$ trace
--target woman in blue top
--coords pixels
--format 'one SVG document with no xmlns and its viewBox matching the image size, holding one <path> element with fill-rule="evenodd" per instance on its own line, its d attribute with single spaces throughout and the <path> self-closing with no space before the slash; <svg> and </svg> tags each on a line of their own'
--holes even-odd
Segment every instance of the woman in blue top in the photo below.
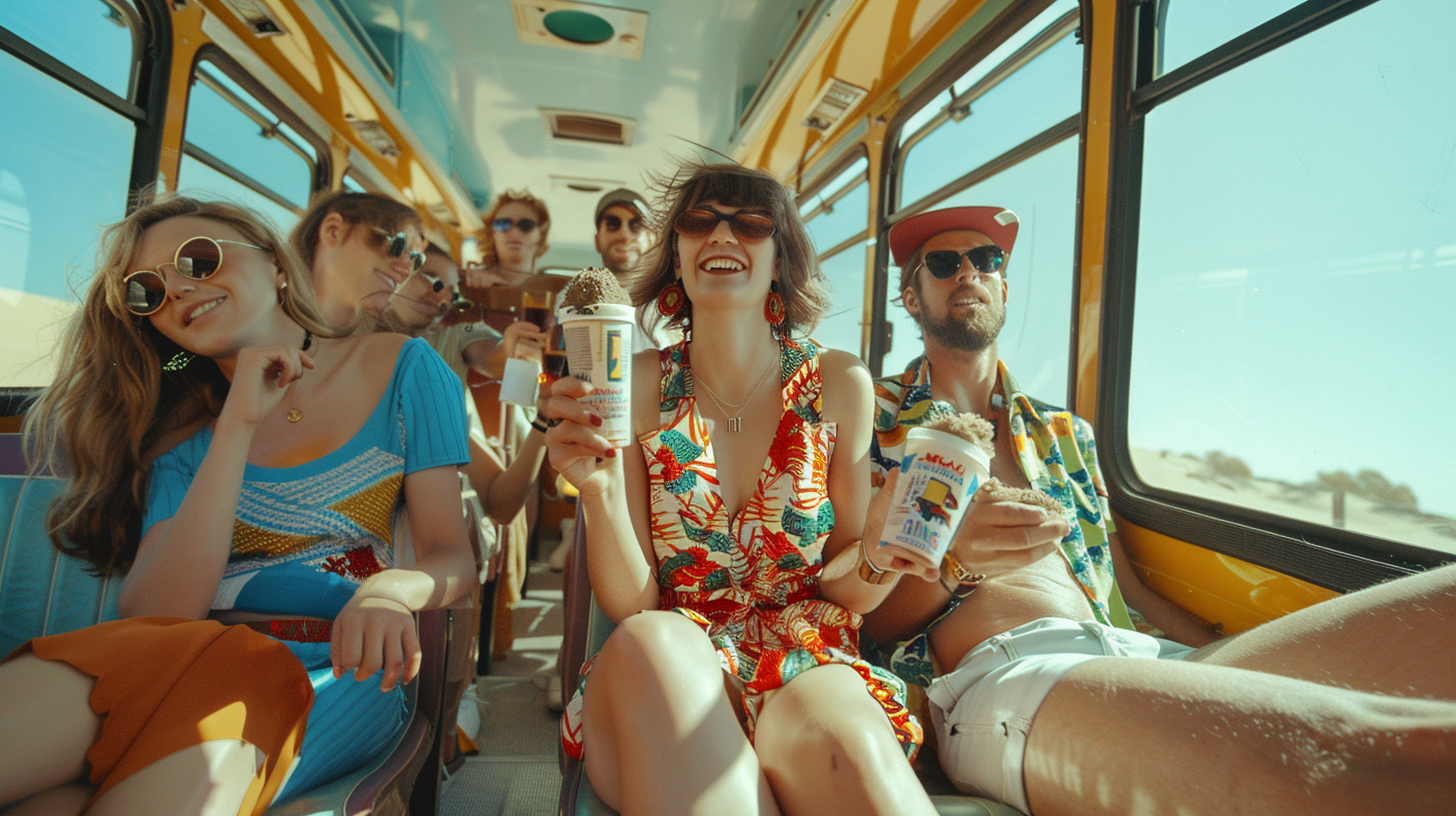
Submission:
<svg viewBox="0 0 1456 816">
<path fill-rule="evenodd" d="M 413 679 L 422 659 L 412 613 L 449 604 L 468 593 L 476 575 L 460 508 L 456 467 L 467 460 L 460 390 L 448 368 L 423 342 L 386 334 L 331 338 L 318 319 L 308 275 L 287 245 L 257 215 L 234 206 L 175 198 L 141 208 L 106 234 L 95 280 L 67 335 L 58 377 L 29 414 L 26 433 L 40 461 L 65 463 L 71 478 L 48 518 L 57 545 L 108 573 L 126 573 L 118 604 L 123 619 L 26 643 L 0 670 L 0 805 L 23 800 L 18 812 L 78 812 L 94 804 L 106 813 L 262 813 L 271 801 L 350 772 L 393 743 L 403 725 L 403 684 Z M 390 520 L 400 500 L 408 500 L 413 563 L 395 563 Z"/>
</svg>

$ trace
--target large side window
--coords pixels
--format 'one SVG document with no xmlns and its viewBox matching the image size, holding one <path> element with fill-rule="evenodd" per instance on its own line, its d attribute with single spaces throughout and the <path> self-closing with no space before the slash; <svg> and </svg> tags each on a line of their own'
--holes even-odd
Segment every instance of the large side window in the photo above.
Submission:
<svg viewBox="0 0 1456 816">
<path fill-rule="evenodd" d="M 891 222 L 931 209 L 972 205 L 1004 206 L 1016 212 L 1022 224 L 1007 266 L 1008 314 L 998 342 L 998 351 L 1025 391 L 1054 403 L 1066 400 L 1069 394 L 1070 348 L 1075 251 L 1079 116 L 1083 54 L 1074 34 L 1080 19 L 1076 0 L 1057 0 L 1015 31 L 997 33 L 1004 38 L 901 126 L 897 154 L 898 195 Z M 882 373 L 895 374 L 923 352 L 919 327 L 900 305 L 899 268 L 890 267 L 884 316 L 893 326 L 893 340 L 882 361 Z"/>
<path fill-rule="evenodd" d="M 1125 368 L 1125 451 L 1141 485 L 1128 510 L 1158 524 L 1155 503 L 1255 521 L 1291 540 L 1312 539 L 1368 560 L 1430 563 L 1456 554 L 1456 504 L 1446 463 L 1456 454 L 1456 426 L 1440 417 L 1456 395 L 1450 351 L 1456 344 L 1450 305 L 1456 298 L 1456 110 L 1448 90 L 1456 87 L 1456 54 L 1448 40 L 1456 25 L 1456 6 L 1443 0 L 1381 0 L 1352 12 L 1307 4 L 1214 49 L 1199 71 L 1158 76 L 1154 66 L 1143 66 L 1144 83 L 1133 92 L 1141 107 L 1141 186 L 1134 225 L 1132 318 Z M 1221 29 L 1216 8 L 1174 1 L 1162 22 L 1169 43 Z M 1242 555 L 1266 564 L 1279 543 L 1273 539 Z M 1339 575 L 1314 575 L 1314 580 L 1341 587 Z M 1272 43 L 1250 59 L 1251 43 Z M 1276 11 L 1291 3 L 1262 3 Z"/>
<path fill-rule="evenodd" d="M 6 110 L 0 118 L 0 241 L 6 249 L 0 256 L 0 388 L 43 386 L 53 380 L 56 364 L 49 354 L 56 345 L 60 326 L 73 310 L 93 271 L 100 225 L 118 221 L 125 215 L 138 128 L 145 125 L 145 111 L 138 106 L 135 79 L 144 34 L 138 14 L 130 4 L 113 0 L 57 0 L 46 3 L 0 3 L 0 81 Z"/>
<path fill-rule="evenodd" d="M 214 62 L 199 62 L 188 104 L 183 160 L 179 172 L 179 189 L 184 192 L 210 194 L 247 206 L 268 215 L 280 229 L 288 231 L 308 204 L 320 151 L 288 122 Z"/>
<path fill-rule="evenodd" d="M 831 288 L 832 304 L 812 333 L 814 339 L 825 346 L 840 349 L 862 357 L 867 353 L 862 349 L 867 232 L 869 209 L 868 160 L 861 156 L 848 167 L 837 173 L 802 202 L 800 209 L 823 272 Z"/>
</svg>

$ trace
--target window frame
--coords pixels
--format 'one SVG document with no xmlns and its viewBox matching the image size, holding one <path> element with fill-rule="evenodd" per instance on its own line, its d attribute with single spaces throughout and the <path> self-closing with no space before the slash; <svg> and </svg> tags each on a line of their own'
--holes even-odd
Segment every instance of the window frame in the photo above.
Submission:
<svg viewBox="0 0 1456 816">
<path fill-rule="evenodd" d="M 172 35 L 170 13 L 165 0 L 131 0 L 130 5 L 101 0 L 127 18 L 133 40 L 129 98 L 119 96 L 42 49 L 5 28 L 0 26 L 0 49 L 132 122 L 136 129 L 132 155 L 128 201 L 123 204 L 129 214 L 155 184 L 159 173 L 165 120 L 169 73 L 172 56 Z"/>
<path fill-rule="evenodd" d="M 1130 451 L 1126 409 L 1129 398 L 1145 118 L 1158 105 L 1380 0 L 1308 0 L 1169 72 L 1154 78 L 1164 3 L 1119 4 L 1115 24 L 1113 99 L 1122 101 L 1111 120 L 1112 141 L 1107 206 L 1107 234 L 1096 417 L 1102 473 L 1118 513 L 1134 524 L 1337 591 L 1350 591 L 1445 563 L 1451 556 L 1401 542 L 1214 501 L 1149 485 L 1137 476 Z"/>
<path fill-rule="evenodd" d="M 818 174 L 796 197 L 796 204 L 810 200 L 838 179 L 840 175 L 861 160 L 866 162 L 863 181 L 844 185 L 800 218 L 806 224 L 817 215 L 833 213 L 836 204 L 861 186 L 866 186 L 874 199 L 870 171 L 869 152 L 863 141 L 855 143 L 821 170 Z M 864 227 L 831 247 L 816 251 L 816 260 L 822 264 L 823 260 L 851 250 L 871 239 L 870 224 L 872 210 L 868 208 L 864 212 Z M 862 303 L 860 314 L 861 335 L 859 357 L 865 361 L 879 339 L 880 332 L 869 331 L 870 343 L 865 344 L 866 326 L 876 326 L 873 306 L 870 316 L 866 317 Z M 881 282 L 877 267 L 867 268 L 861 280 L 861 292 L 864 292 L 865 278 L 874 278 L 871 291 L 879 291 Z M 879 369 L 872 367 L 875 377 Z M 870 206 L 875 206 L 871 199 Z"/>
<path fill-rule="evenodd" d="M 906 98 L 887 128 L 884 141 L 886 158 L 881 164 L 881 194 L 877 202 L 879 231 L 875 241 L 875 287 L 871 326 L 889 326 L 889 270 L 892 263 L 887 234 L 896 223 L 927 210 L 1071 137 L 1084 141 L 1084 114 L 1087 104 L 1091 51 L 1085 46 L 1083 34 L 1087 27 L 1088 0 L 1079 0 L 1075 16 L 1070 11 L 1062 21 L 1035 36 L 948 104 L 901 144 L 901 131 L 926 105 L 933 104 L 954 82 L 1052 5 L 1056 0 L 1039 0 L 1033 3 L 1012 4 Z M 901 202 L 902 168 L 911 148 L 950 117 L 950 108 L 974 101 L 1071 32 L 1082 49 L 1081 105 L 1075 113 L 961 175 L 928 195 L 903 207 Z M 1070 405 L 1076 390 L 1078 340 L 1080 329 L 1081 258 L 1085 151 L 1078 149 L 1072 276 L 1072 307 L 1066 404 Z M 871 332 L 869 365 L 875 377 L 881 376 L 886 349 L 885 331 Z"/>
<path fill-rule="evenodd" d="M 189 70 L 187 110 L 183 113 L 182 153 L 280 206 L 301 216 L 318 193 L 329 190 L 331 185 L 331 154 L 328 144 L 262 84 L 223 50 L 212 43 L 199 48 Z M 287 137 L 279 135 L 273 137 L 300 157 L 310 167 L 309 202 L 299 205 L 188 140 L 186 132 L 186 118 L 189 113 L 193 88 L 203 83 L 263 129 L 286 125 L 312 146 L 316 156 L 310 157 Z M 204 61 L 238 85 L 272 114 L 272 121 L 258 113 L 252 106 L 243 103 L 230 89 L 216 84 L 199 69 Z"/>
</svg>

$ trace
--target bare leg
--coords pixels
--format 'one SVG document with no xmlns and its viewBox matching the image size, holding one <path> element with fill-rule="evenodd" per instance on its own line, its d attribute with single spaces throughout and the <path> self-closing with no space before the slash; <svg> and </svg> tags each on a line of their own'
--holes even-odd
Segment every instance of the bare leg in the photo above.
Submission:
<svg viewBox="0 0 1456 816">
<path fill-rule="evenodd" d="M 1431 697 L 1456 701 L 1456 677 L 1451 656 L 1456 649 L 1456 565 L 1389 582 L 1312 606 L 1198 650 L 1189 660 L 1256 670 L 1325 684 L 1406 697 Z"/>
<path fill-rule="evenodd" d="M 778 814 L 770 790 L 724 690 L 724 676 L 710 642 L 696 625 L 676 613 L 652 611 L 631 616 L 616 628 L 593 663 L 583 695 L 583 733 L 586 771 L 594 789 L 605 803 L 627 816 L 650 814 Z"/>
<path fill-rule="evenodd" d="M 1028 738 L 1024 778 L 1034 815 L 1202 813 L 1212 807 L 1227 814 L 1433 814 L 1450 812 L 1450 777 L 1456 765 L 1456 703 L 1389 697 L 1339 689 L 1259 672 L 1182 662 L 1109 658 L 1077 665 L 1058 682 L 1035 715 Z"/>
<path fill-rule="evenodd" d="M 97 738 L 102 720 L 90 710 L 89 699 L 95 679 L 62 662 L 43 660 L 28 653 L 0 666 L 0 746 L 0 805 L 11 803 L 51 788 L 84 779 L 88 770 L 86 755 Z"/>
<path fill-rule="evenodd" d="M 99 798 L 86 816 L 236 816 L 246 793 L 265 757 L 254 746 L 239 740 L 220 740 L 206 742 L 180 750 L 151 764 L 120 782 Z"/>
<path fill-rule="evenodd" d="M 884 711 L 870 696 L 860 675 L 848 666 L 831 664 L 814 668 L 794 678 L 766 702 L 758 718 L 754 745 L 780 807 L 788 814 L 826 813 L 847 816 L 859 814 L 936 814 L 895 737 Z"/>
</svg>

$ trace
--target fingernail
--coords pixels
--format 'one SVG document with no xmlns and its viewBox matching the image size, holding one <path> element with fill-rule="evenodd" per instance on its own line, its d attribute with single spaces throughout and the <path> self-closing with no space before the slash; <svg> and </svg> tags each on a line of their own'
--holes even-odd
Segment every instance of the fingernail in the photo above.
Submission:
<svg viewBox="0 0 1456 816">
<path fill-rule="evenodd" d="M 596 415 L 591 415 L 591 421 L 594 426 L 602 426 L 603 420 L 600 416 Z"/>
<path fill-rule="evenodd" d="M 609 448 L 605 454 L 606 458 L 615 458 L 617 454 L 617 450 L 613 448 Z"/>
</svg>

